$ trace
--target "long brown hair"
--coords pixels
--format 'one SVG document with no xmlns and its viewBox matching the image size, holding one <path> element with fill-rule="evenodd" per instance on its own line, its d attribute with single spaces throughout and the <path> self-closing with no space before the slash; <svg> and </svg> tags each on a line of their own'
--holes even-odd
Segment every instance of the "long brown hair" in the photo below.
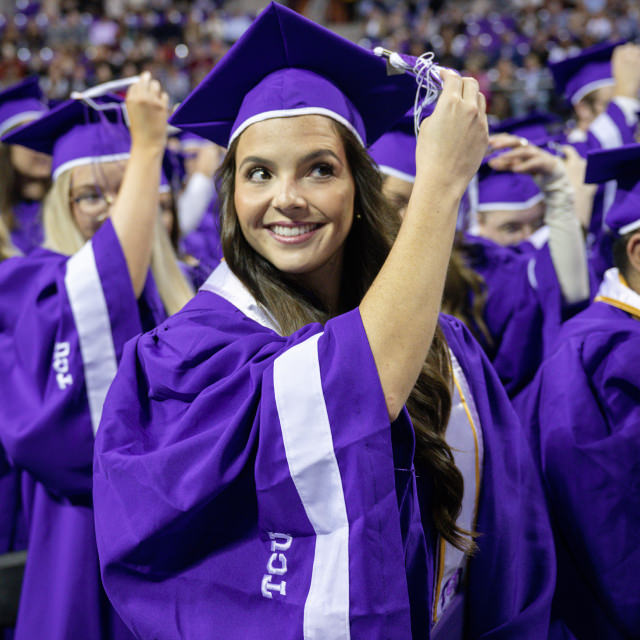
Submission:
<svg viewBox="0 0 640 640">
<path fill-rule="evenodd" d="M 6 226 L 10 231 L 14 230 L 16 223 L 13 210 L 18 201 L 16 178 L 10 155 L 10 146 L 0 142 L 0 212 Z"/>
<path fill-rule="evenodd" d="M 454 463 L 452 452 L 444 437 L 451 408 L 452 373 L 447 344 L 442 330 L 438 326 L 420 375 L 407 403 L 416 435 L 416 467 L 431 478 L 433 489 L 432 516 L 437 529 L 448 542 L 463 550 L 473 550 L 474 544 L 468 533 L 457 527 L 456 519 L 460 511 L 464 486 L 462 475 Z M 400 220 L 384 197 L 382 191 L 382 179 L 373 162 L 360 143 L 343 125 L 332 121 L 343 143 L 348 163 L 355 182 L 354 223 L 346 239 L 339 305 L 335 315 L 357 307 L 386 259 L 400 226 Z M 221 205 L 221 237 L 224 256 L 230 268 L 277 322 L 283 334 L 287 335 L 312 322 L 324 323 L 332 316 L 314 296 L 291 281 L 249 245 L 241 232 L 234 203 L 237 139 L 231 145 L 217 175 Z"/>
<path fill-rule="evenodd" d="M 468 247 L 465 243 L 463 234 L 457 232 L 446 276 L 443 298 L 442 311 L 462 321 L 480 342 L 491 346 L 493 341 L 484 319 L 484 313 L 487 297 L 487 291 L 485 279 L 469 265 Z"/>
</svg>

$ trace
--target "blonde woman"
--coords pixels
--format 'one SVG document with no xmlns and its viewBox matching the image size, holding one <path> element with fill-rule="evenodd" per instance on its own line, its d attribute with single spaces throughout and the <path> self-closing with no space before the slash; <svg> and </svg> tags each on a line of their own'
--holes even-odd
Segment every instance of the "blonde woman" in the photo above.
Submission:
<svg viewBox="0 0 640 640">
<path fill-rule="evenodd" d="M 27 478 L 23 495 L 29 528 L 29 553 L 16 629 L 16 638 L 75 638 L 94 639 L 131 637 L 103 595 L 98 569 L 91 499 L 93 442 L 106 392 L 115 372 L 125 341 L 180 309 L 194 293 L 181 271 L 160 221 L 158 200 L 162 159 L 165 146 L 168 97 L 147 73 L 129 89 L 126 102 L 131 131 L 120 122 L 120 105 L 98 113 L 80 101 L 66 102 L 39 121 L 13 134 L 9 140 L 52 155 L 53 184 L 44 204 L 45 247 L 30 255 L 6 261 L 0 268 L 0 356 L 5 376 L 0 395 L 0 440 L 14 464 L 25 470 Z"/>
</svg>

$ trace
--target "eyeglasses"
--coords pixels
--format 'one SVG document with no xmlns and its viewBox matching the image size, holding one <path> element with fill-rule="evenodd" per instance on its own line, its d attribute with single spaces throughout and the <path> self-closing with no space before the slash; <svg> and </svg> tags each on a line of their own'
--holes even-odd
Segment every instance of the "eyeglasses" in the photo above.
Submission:
<svg viewBox="0 0 640 640">
<path fill-rule="evenodd" d="M 71 198 L 71 202 L 75 205 L 80 213 L 92 217 L 99 217 L 104 214 L 105 218 L 109 207 L 113 205 L 115 198 L 113 195 L 97 191 L 91 191 Z"/>
</svg>

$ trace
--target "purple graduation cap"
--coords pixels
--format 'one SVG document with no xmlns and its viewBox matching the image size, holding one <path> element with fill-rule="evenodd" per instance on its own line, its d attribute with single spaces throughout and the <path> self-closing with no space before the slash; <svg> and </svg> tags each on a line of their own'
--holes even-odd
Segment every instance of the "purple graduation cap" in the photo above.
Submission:
<svg viewBox="0 0 640 640">
<path fill-rule="evenodd" d="M 620 41 L 615 43 L 602 43 L 583 50 L 579 55 L 556 62 L 549 65 L 555 82 L 558 93 L 562 93 L 574 106 L 589 93 L 602 87 L 612 85 L 614 82 L 611 65 L 611 57 L 614 49 L 624 42 Z"/>
<path fill-rule="evenodd" d="M 131 141 L 128 129 L 123 120 L 122 99 L 111 94 L 101 99 L 97 99 L 104 110 L 98 111 L 80 100 L 67 100 L 36 121 L 23 126 L 4 137 L 3 141 L 10 144 L 19 144 L 34 150 L 52 155 L 52 176 L 54 180 L 64 171 L 74 167 L 95 162 L 105 162 L 128 159 L 130 151 Z"/>
<path fill-rule="evenodd" d="M 169 120 L 172 125 L 194 133 L 226 147 L 250 125 L 265 119 L 310 114 L 325 115 L 344 125 L 366 146 L 370 145 L 407 111 L 414 101 L 416 90 L 415 79 L 406 74 L 387 75 L 385 60 L 278 4 L 271 2 L 200 84 L 184 101 Z"/>
<path fill-rule="evenodd" d="M 609 230 L 617 235 L 622 236 L 640 228 L 640 144 L 630 144 L 618 148 L 598 150 L 588 153 L 585 183 L 604 183 L 610 180 L 617 180 L 617 187 L 614 200 L 607 212 L 604 221 Z"/>
<path fill-rule="evenodd" d="M 530 175 L 506 171 L 495 171 L 488 164 L 489 160 L 496 155 L 494 154 L 485 158 L 478 173 L 477 202 L 476 210 L 480 212 L 493 211 L 517 211 L 527 209 L 542 201 L 544 197 L 537 184 Z"/>
<path fill-rule="evenodd" d="M 550 135 L 554 137 L 554 124 L 556 129 L 561 128 L 562 122 L 560 117 L 550 113 L 538 112 L 532 112 L 527 115 L 503 120 L 491 126 L 490 129 L 490 134 L 507 133 L 523 137 L 532 142 L 549 138 Z M 562 131 L 558 131 L 557 137 L 560 137 Z"/>
<path fill-rule="evenodd" d="M 386 175 L 390 175 L 411 183 L 415 182 L 416 166 L 415 156 L 416 148 L 416 138 L 414 132 L 414 125 L 413 110 L 397 121 L 389 131 L 381 136 L 369 149 L 369 153 L 378 165 L 380 172 Z"/>
<path fill-rule="evenodd" d="M 18 125 L 37 119 L 47 112 L 48 108 L 44 101 L 44 96 L 39 86 L 37 77 L 32 77 L 0 92 L 0 137 Z"/>
</svg>

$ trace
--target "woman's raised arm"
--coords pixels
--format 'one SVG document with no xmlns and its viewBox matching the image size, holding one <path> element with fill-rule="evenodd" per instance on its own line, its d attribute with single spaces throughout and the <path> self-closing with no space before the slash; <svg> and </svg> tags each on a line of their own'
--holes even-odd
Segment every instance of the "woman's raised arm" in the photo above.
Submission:
<svg viewBox="0 0 640 640">
<path fill-rule="evenodd" d="M 162 160 L 166 144 L 168 109 L 168 96 L 162 89 L 160 83 L 145 71 L 137 83 L 131 86 L 127 93 L 126 104 L 130 125 L 132 143 L 130 156 L 119 192 L 111 212 L 111 219 L 124 253 L 135 294 L 139 296 L 142 292 L 149 268 L 154 234 L 153 230 L 158 214 L 158 202 Z"/>
<path fill-rule="evenodd" d="M 399 234 L 385 263 L 360 305 L 362 319 L 377 367 L 390 418 L 395 419 L 402 409 L 417 379 L 429 350 L 438 321 L 446 272 L 453 241 L 459 204 L 468 183 L 477 170 L 488 145 L 488 131 L 485 100 L 475 79 L 462 77 L 445 69 L 443 76 L 443 90 L 433 114 L 422 123 L 417 141 L 416 160 L 417 170 L 415 184 Z"/>
</svg>

